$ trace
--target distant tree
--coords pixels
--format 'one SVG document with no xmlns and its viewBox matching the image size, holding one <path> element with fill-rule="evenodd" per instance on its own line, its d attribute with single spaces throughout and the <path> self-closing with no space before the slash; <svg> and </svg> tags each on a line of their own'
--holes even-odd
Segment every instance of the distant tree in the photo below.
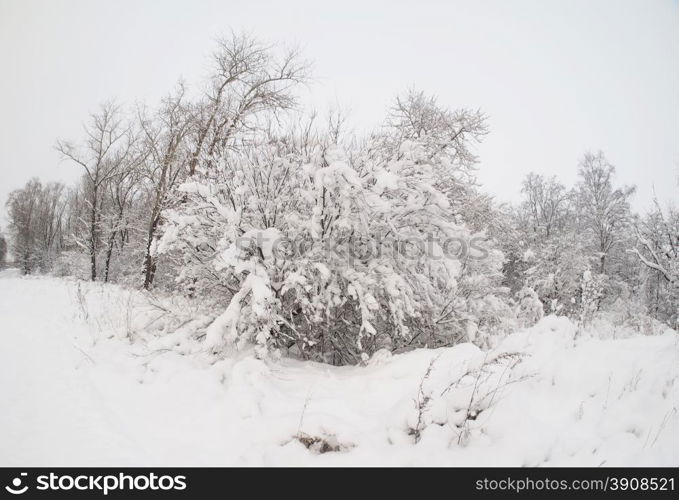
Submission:
<svg viewBox="0 0 679 500">
<path fill-rule="evenodd" d="M 579 215 L 583 230 L 589 233 L 594 242 L 594 250 L 599 262 L 598 269 L 599 274 L 605 274 L 607 260 L 613 250 L 625 251 L 619 245 L 625 235 L 625 228 L 629 228 L 630 216 L 630 209 L 629 200 L 635 191 L 635 187 L 614 187 L 615 168 L 606 159 L 602 152 L 596 153 L 586 153 L 579 166 L 579 180 L 575 191 L 577 200 Z"/>
<path fill-rule="evenodd" d="M 537 173 L 528 173 L 522 184 L 522 192 L 524 199 L 522 206 L 523 215 L 535 239 L 549 239 L 555 232 L 563 230 L 567 226 L 570 198 L 569 193 L 563 184 L 557 181 L 555 177 L 547 178 Z"/>
<path fill-rule="evenodd" d="M 106 235 L 106 245 L 104 253 L 103 281 L 108 283 L 114 248 L 121 254 L 129 236 L 129 231 L 136 229 L 141 226 L 131 219 L 130 213 L 138 197 L 141 188 L 140 179 L 140 174 L 137 163 L 131 159 L 127 164 L 122 166 L 117 172 L 105 185 L 106 189 L 100 223 L 100 229 L 102 236 Z"/>
<path fill-rule="evenodd" d="M 0 269 L 4 268 L 6 262 L 7 252 L 7 242 L 4 235 L 0 229 Z"/>
<path fill-rule="evenodd" d="M 568 314 L 573 311 L 572 298 L 578 293 L 580 277 L 587 267 L 587 260 L 582 251 L 582 238 L 577 235 L 574 223 L 572 197 L 566 187 L 553 177 L 549 178 L 535 173 L 529 173 L 522 182 L 522 200 L 513 213 L 513 230 L 506 232 L 502 241 L 507 257 L 504 268 L 506 282 L 515 294 L 517 301 L 522 302 L 532 297 L 531 291 L 535 292 L 547 312 L 553 313 Z"/>
<path fill-rule="evenodd" d="M 25 188 L 11 192 L 6 204 L 8 213 L 12 245 L 12 253 L 19 264 L 23 273 L 28 275 L 34 268 L 36 263 L 34 219 L 38 200 L 38 195 L 41 185 L 39 179 L 32 179 L 27 184 Z"/>
<path fill-rule="evenodd" d="M 129 125 L 124 122 L 119 107 L 111 102 L 102 105 L 98 113 L 92 114 L 89 122 L 85 127 L 86 140 L 83 145 L 77 146 L 70 142 L 59 140 L 56 146 L 63 158 L 75 162 L 85 170 L 84 180 L 85 202 L 87 206 L 88 216 L 86 234 L 88 251 L 90 259 L 90 277 L 93 282 L 97 277 L 97 259 L 101 237 L 100 230 L 100 222 L 102 216 L 106 185 L 130 164 L 134 153 L 133 146 L 135 138 Z"/>
<path fill-rule="evenodd" d="M 50 269 L 54 259 L 60 250 L 63 242 L 62 222 L 66 205 L 63 194 L 65 187 L 59 183 L 50 183 L 43 185 L 38 179 L 34 178 L 29 181 L 24 188 L 16 190 L 10 193 L 7 203 L 12 254 L 20 264 L 22 271 L 26 274 L 39 270 L 46 271 Z"/>
<path fill-rule="evenodd" d="M 641 220 L 637 228 L 636 245 L 632 251 L 650 274 L 651 278 L 648 283 L 650 293 L 648 299 L 651 309 L 655 316 L 667 322 L 674 327 L 679 326 L 679 211 L 671 206 L 664 211 L 656 199 L 654 210 Z"/>
</svg>

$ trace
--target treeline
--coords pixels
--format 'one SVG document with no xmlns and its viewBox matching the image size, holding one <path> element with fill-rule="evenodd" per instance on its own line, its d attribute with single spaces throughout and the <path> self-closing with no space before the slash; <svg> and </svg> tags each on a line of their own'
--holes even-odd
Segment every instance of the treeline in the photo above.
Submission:
<svg viewBox="0 0 679 500">
<path fill-rule="evenodd" d="M 577 317 L 583 294 L 591 293 L 595 299 L 592 312 L 617 305 L 633 318 L 647 313 L 676 329 L 679 309 L 679 212 L 672 206 L 663 209 L 656 199 L 653 210 L 641 217 L 631 212 L 629 203 L 635 188 L 615 185 L 615 169 L 606 159 L 602 152 L 585 154 L 578 167 L 578 181 L 570 190 L 556 179 L 532 173 L 525 178 L 522 188 L 523 202 L 512 210 L 512 227 L 516 231 L 509 246 L 504 247 L 509 258 L 506 267 L 508 283 L 526 285 L 536 291 L 547 312 Z M 589 282 L 583 283 L 584 271 L 589 271 Z"/>
<path fill-rule="evenodd" d="M 212 57 L 212 74 L 197 87 L 191 99 L 183 81 L 155 107 L 140 105 L 130 112 L 113 102 L 106 103 L 88 118 L 82 141 L 57 140 L 56 148 L 64 158 L 84 172 L 79 185 L 70 188 L 58 183 L 43 186 L 35 178 L 23 189 L 13 192 L 7 203 L 15 260 L 25 272 L 44 271 L 58 265 L 62 271 L 76 273 L 81 270 L 83 252 L 87 257 L 89 279 L 109 281 L 115 273 L 115 279 L 133 281 L 139 272 L 140 258 L 143 269 L 143 287 L 150 288 L 154 282 L 156 263 L 150 249 L 157 236 L 163 211 L 176 201 L 172 196 L 176 186 L 195 173 L 201 158 L 216 155 L 255 134 L 262 124 L 297 105 L 293 87 L 308 80 L 308 66 L 294 50 L 281 54 L 249 37 L 235 34 L 221 41 Z M 42 225 L 48 225 L 54 234 L 45 240 Z M 44 213 L 47 204 L 56 208 Z"/>
<path fill-rule="evenodd" d="M 585 326 L 600 311 L 618 311 L 632 323 L 649 316 L 674 327 L 679 319 L 679 215 L 674 208 L 659 206 L 641 218 L 629 210 L 634 189 L 616 185 L 614 168 L 601 153 L 586 153 L 578 167 L 578 183 L 569 189 L 556 179 L 530 173 L 523 183 L 523 201 L 517 206 L 499 205 L 477 188 L 475 146 L 487 133 L 486 118 L 480 111 L 442 107 L 434 98 L 412 91 L 395 99 L 377 131 L 361 138 L 344 130 L 345 117 L 335 112 L 324 124 L 297 106 L 298 88 L 309 79 L 309 66 L 296 51 L 284 52 L 242 35 L 233 35 L 217 44 L 209 78 L 191 90 L 182 82 L 156 106 L 139 105 L 131 111 L 109 102 L 89 117 L 81 142 L 57 141 L 58 152 L 84 174 L 76 187 L 32 180 L 8 199 L 10 254 L 25 273 L 47 272 L 169 291 L 200 299 L 220 313 L 201 334 L 216 352 L 232 342 L 255 342 L 263 352 L 280 351 L 333 363 L 354 363 L 382 347 L 394 351 L 415 346 L 439 346 L 469 340 L 485 345 L 518 326 L 529 326 L 546 313 L 566 314 Z"/>
</svg>

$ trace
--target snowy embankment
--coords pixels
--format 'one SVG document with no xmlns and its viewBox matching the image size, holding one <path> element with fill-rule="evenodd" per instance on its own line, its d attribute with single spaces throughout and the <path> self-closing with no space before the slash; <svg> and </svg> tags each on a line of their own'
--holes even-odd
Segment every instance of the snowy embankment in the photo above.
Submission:
<svg viewBox="0 0 679 500">
<path fill-rule="evenodd" d="M 174 336 L 168 333 L 167 311 L 143 295 L 113 286 L 46 278 L 20 278 L 8 271 L 0 274 L 0 385 L 3 401 L 0 416 L 0 466 L 137 465 L 483 465 L 550 466 L 679 465 L 679 334 L 670 330 L 661 335 L 605 338 L 583 335 L 574 340 L 575 328 L 567 319 L 548 317 L 532 328 L 509 336 L 498 349 L 486 354 L 470 344 L 436 350 L 419 350 L 396 356 L 378 352 L 365 366 L 339 368 L 290 360 L 260 362 L 247 350 L 217 361 L 201 349 L 201 342 L 186 340 L 187 322 Z"/>
</svg>

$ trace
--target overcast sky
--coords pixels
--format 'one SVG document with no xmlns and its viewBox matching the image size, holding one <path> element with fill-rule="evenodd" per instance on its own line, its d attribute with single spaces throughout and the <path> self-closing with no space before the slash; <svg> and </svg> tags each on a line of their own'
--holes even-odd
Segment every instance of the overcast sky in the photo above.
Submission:
<svg viewBox="0 0 679 500">
<path fill-rule="evenodd" d="M 620 183 L 638 185 L 635 206 L 640 211 L 649 206 L 654 188 L 663 201 L 679 198 L 679 0 L 641 1 L 506 0 L 490 1 L 320 1 L 194 0 L 190 1 L 0 0 L 0 202 L 3 206 L 8 192 L 23 185 L 32 175 L 47 180 L 73 181 L 80 172 L 72 165 L 61 163 L 53 147 L 56 137 L 80 139 L 82 122 L 99 103 L 113 96 L 122 103 L 153 102 L 166 93 L 181 75 L 191 84 L 206 75 L 207 59 L 217 36 L 232 29 L 247 31 L 269 41 L 301 46 L 306 57 L 313 61 L 316 81 L 305 95 L 307 103 L 321 109 L 338 104 L 350 108 L 356 128 L 369 128 L 380 122 L 393 96 L 412 86 L 437 95 L 441 103 L 455 107 L 481 108 L 489 117 L 490 134 L 478 150 L 481 160 L 479 178 L 486 190 L 504 202 L 518 199 L 521 179 L 529 171 L 558 175 L 566 185 L 575 180 L 578 159 L 584 151 L 602 149 L 617 168 Z"/>
</svg>

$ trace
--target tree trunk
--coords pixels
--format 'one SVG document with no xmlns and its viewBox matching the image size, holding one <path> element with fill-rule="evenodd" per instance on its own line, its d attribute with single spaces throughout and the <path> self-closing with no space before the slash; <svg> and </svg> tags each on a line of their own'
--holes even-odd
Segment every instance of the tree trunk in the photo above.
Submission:
<svg viewBox="0 0 679 500">
<path fill-rule="evenodd" d="M 22 265 L 23 269 L 23 274 L 26 275 L 30 274 L 30 263 L 29 265 L 30 259 L 30 255 L 27 249 L 24 252 Z"/>
<path fill-rule="evenodd" d="M 143 288 L 147 290 L 151 287 L 155 276 L 156 266 L 156 258 L 152 255 L 151 250 L 152 245 L 159 222 L 159 215 L 154 214 L 150 222 L 147 239 L 146 252 L 144 260 L 144 272 L 145 276 L 144 281 Z"/>
<path fill-rule="evenodd" d="M 114 228 L 110 233 L 107 247 L 107 251 L 105 263 L 104 276 L 104 282 L 108 282 L 110 265 L 112 254 L 113 248 L 115 244 L 116 237 L 119 233 L 123 233 L 116 228 L 121 227 L 123 222 L 124 216 L 124 209 L 121 207 L 116 217 Z M 122 243 L 120 249 L 122 250 Z"/>
<path fill-rule="evenodd" d="M 108 282 L 110 265 L 115 238 L 116 233 L 112 232 L 109 238 L 106 255 L 104 271 L 104 282 Z"/>
<path fill-rule="evenodd" d="M 96 281 L 97 276 L 96 261 L 96 222 L 97 200 L 97 188 L 96 184 L 93 188 L 93 197 L 91 210 L 90 231 L 90 252 L 91 274 L 91 281 Z"/>
</svg>

